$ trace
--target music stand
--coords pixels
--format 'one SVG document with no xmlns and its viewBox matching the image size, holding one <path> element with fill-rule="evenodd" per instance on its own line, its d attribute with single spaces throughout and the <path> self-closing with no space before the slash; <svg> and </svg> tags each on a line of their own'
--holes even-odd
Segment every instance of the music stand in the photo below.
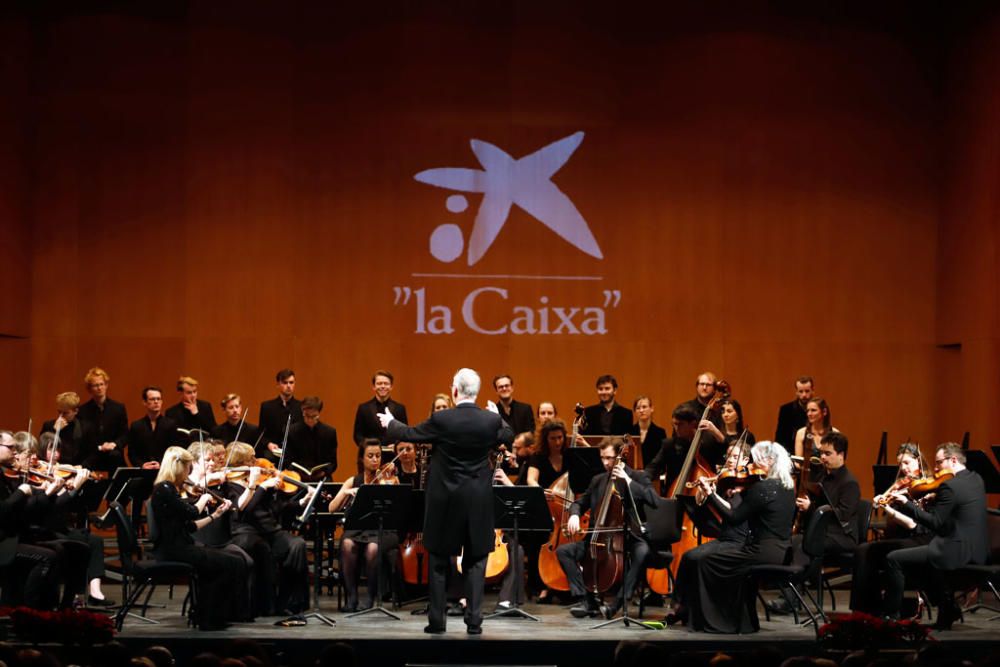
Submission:
<svg viewBox="0 0 1000 667">
<path fill-rule="evenodd" d="M 321 482 L 316 485 L 316 491 L 300 514 L 295 518 L 294 525 L 300 531 L 310 522 L 314 524 L 316 533 L 314 539 L 314 569 L 313 604 L 312 611 L 299 615 L 303 621 L 313 618 L 330 627 L 336 626 L 336 621 L 321 613 L 319 606 L 320 576 L 322 569 L 322 552 L 323 534 L 321 530 L 321 523 L 320 514 L 317 510 L 317 505 L 321 502 L 320 498 L 327 484 Z M 330 485 L 339 487 L 343 485 Z M 331 516 L 328 512 L 325 516 Z"/>
<path fill-rule="evenodd" d="M 575 493 L 583 493 L 588 487 L 593 477 L 599 473 L 607 473 L 600 458 L 600 450 L 595 447 L 571 447 L 563 450 L 564 459 L 564 468 L 568 470 L 570 487 Z"/>
<path fill-rule="evenodd" d="M 345 518 L 345 530 L 366 530 L 377 529 L 378 558 L 382 560 L 382 538 L 384 529 L 398 530 L 409 506 L 413 485 L 373 485 L 365 484 L 360 487 Z M 379 575 L 375 583 L 375 606 L 349 615 L 348 618 L 379 612 L 395 620 L 402 620 L 398 616 L 383 607 L 381 592 L 381 568 L 379 568 Z"/>
<path fill-rule="evenodd" d="M 123 495 L 129 498 L 131 503 L 137 503 L 139 507 L 151 496 L 153 485 L 159 470 L 134 467 L 118 467 L 113 474 L 101 499 L 107 501 L 109 510 L 98 519 L 98 525 L 102 525 L 106 522 L 112 502 L 120 502 Z"/>
<path fill-rule="evenodd" d="M 494 506 L 495 528 L 512 531 L 512 549 L 514 587 L 512 604 L 510 608 L 487 615 L 486 619 L 507 616 L 513 616 L 539 621 L 539 618 L 520 609 L 520 597 L 523 560 L 519 555 L 519 531 L 540 532 L 550 533 L 553 527 L 553 523 L 542 487 L 522 486 L 494 486 Z"/>
<path fill-rule="evenodd" d="M 983 480 L 986 494 L 991 494 L 1000 493 L 1000 475 L 984 451 L 970 449 L 965 451 L 966 459 L 967 459 L 965 464 L 968 469 L 979 474 Z"/>
</svg>

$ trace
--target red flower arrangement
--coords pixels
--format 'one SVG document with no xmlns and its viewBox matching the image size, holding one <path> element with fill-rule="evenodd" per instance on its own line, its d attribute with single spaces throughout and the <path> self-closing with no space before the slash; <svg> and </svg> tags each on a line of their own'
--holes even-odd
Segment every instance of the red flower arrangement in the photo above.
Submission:
<svg viewBox="0 0 1000 667">
<path fill-rule="evenodd" d="M 900 647 L 910 648 L 918 646 L 929 639 L 934 640 L 930 636 L 930 628 L 914 620 L 889 620 L 859 612 L 848 614 L 831 614 L 829 622 L 818 629 L 818 638 L 824 648 L 834 650 L 857 650 L 875 647 L 884 648 Z"/>
<path fill-rule="evenodd" d="M 9 617 L 15 635 L 21 640 L 34 643 L 48 642 L 69 645 L 90 645 L 110 642 L 115 633 L 113 621 L 109 616 L 85 610 L 44 611 L 26 607 L 6 608 L 0 608 L 0 616 Z"/>
</svg>

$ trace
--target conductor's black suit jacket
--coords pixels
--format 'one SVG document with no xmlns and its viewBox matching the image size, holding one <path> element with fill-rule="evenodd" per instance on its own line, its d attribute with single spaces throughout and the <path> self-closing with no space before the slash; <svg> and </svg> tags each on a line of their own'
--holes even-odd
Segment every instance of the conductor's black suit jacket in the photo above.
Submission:
<svg viewBox="0 0 1000 667">
<path fill-rule="evenodd" d="M 432 554 L 455 555 L 464 547 L 466 558 L 474 559 L 489 553 L 494 549 L 494 518 L 492 480 L 493 472 L 489 463 L 489 451 L 501 444 L 511 445 L 514 435 L 511 429 L 497 414 L 480 408 L 473 403 L 463 403 L 454 408 L 433 413 L 429 419 L 413 428 L 393 420 L 387 428 L 390 439 L 419 443 L 434 443 L 427 488 L 423 539 L 426 547 Z"/>
</svg>

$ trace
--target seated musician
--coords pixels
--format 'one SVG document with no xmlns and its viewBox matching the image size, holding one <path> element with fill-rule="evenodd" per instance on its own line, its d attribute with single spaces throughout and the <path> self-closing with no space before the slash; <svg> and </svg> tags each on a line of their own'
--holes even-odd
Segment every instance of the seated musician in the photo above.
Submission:
<svg viewBox="0 0 1000 667">
<path fill-rule="evenodd" d="M 247 474 L 233 480 L 240 488 L 235 501 L 237 512 L 233 522 L 233 542 L 254 558 L 258 610 L 263 615 L 277 612 L 289 615 L 301 614 L 308 606 L 307 554 L 305 540 L 282 529 L 279 521 L 277 489 L 282 477 L 273 473 L 267 474 L 258 467 L 253 447 L 245 443 L 235 442 L 228 445 L 232 450 L 229 455 L 231 467 L 248 468 Z M 278 570 L 278 584 L 274 585 L 275 564 Z M 297 500 L 301 506 L 308 502 L 307 496 Z"/>
<path fill-rule="evenodd" d="M 375 603 L 376 590 L 386 594 L 387 589 L 378 583 L 389 580 L 381 575 L 387 571 L 381 554 L 386 554 L 398 547 L 398 534 L 394 531 L 384 531 L 382 537 L 382 545 L 377 542 L 377 529 L 362 530 L 345 530 L 341 539 L 341 564 L 347 600 L 344 611 L 350 613 L 358 610 L 358 593 L 359 559 L 364 556 L 368 586 L 368 597 L 364 608 L 372 607 Z M 381 467 L 381 446 L 377 438 L 367 438 L 363 444 L 362 472 L 347 480 L 329 505 L 328 512 L 343 511 L 363 484 L 398 484 L 394 466 Z"/>
<path fill-rule="evenodd" d="M 842 432 L 831 430 L 821 437 L 818 452 L 822 470 L 818 484 L 806 483 L 807 494 L 796 499 L 795 504 L 798 511 L 803 513 L 801 525 L 806 526 L 812 511 L 821 506 L 830 506 L 837 520 L 827 523 L 824 545 L 824 554 L 850 553 L 854 551 L 861 536 L 857 535 L 857 516 L 861 495 L 859 483 L 845 465 L 848 448 L 848 439 Z M 798 564 L 805 564 L 809 559 L 802 549 L 802 537 L 800 533 L 792 538 L 793 560 Z M 770 610 L 779 614 L 792 612 L 785 596 L 768 603 Z"/>
<path fill-rule="evenodd" d="M 925 510 L 901 492 L 892 492 L 893 502 L 898 504 L 900 511 L 929 529 L 933 536 L 928 544 L 894 551 L 887 556 L 887 587 L 884 613 L 891 618 L 898 618 L 905 585 L 905 573 L 923 576 L 931 602 L 940 605 L 934 628 L 949 629 L 959 613 L 946 577 L 941 573 L 967 565 L 986 563 L 989 556 L 984 480 L 976 473 L 965 467 L 966 456 L 960 445 L 946 442 L 937 448 L 933 465 L 936 478 L 941 482 L 930 510 Z"/>
<path fill-rule="evenodd" d="M 521 571 L 522 576 L 527 571 L 528 591 L 524 586 L 524 580 L 515 582 L 514 567 L 509 567 L 504 575 L 499 593 L 498 610 L 511 609 L 515 583 L 520 587 L 516 599 L 520 602 L 526 602 L 529 592 L 546 592 L 545 600 L 548 593 L 538 576 L 538 555 L 540 544 L 538 537 L 526 532 L 519 534 L 519 554 L 520 562 L 524 561 L 527 553 L 527 564 Z M 517 435 L 514 440 L 511 452 L 506 452 L 502 464 L 495 469 L 493 485 L 516 486 L 530 485 L 527 472 L 533 453 L 535 438 L 533 433 L 525 432 Z M 510 531 L 505 531 L 508 544 L 512 543 Z M 510 480 L 510 475 L 514 475 L 516 481 Z"/>
<path fill-rule="evenodd" d="M 701 584 L 698 578 L 700 571 L 699 561 L 721 550 L 740 550 L 745 545 L 748 535 L 748 527 L 746 521 L 735 523 L 724 520 L 718 538 L 702 544 L 683 553 L 677 569 L 674 610 L 666 616 L 665 622 L 669 625 L 688 622 L 689 616 L 688 599 L 699 594 Z M 721 474 L 716 483 L 720 498 L 719 502 L 734 511 L 742 504 L 750 483 L 748 467 L 751 461 L 749 448 L 741 446 L 730 447 L 725 468 L 729 475 Z M 699 487 L 696 493 L 696 499 L 699 506 L 706 506 L 708 495 Z M 727 484 L 726 480 L 738 480 L 733 484 Z M 741 474 L 744 481 L 738 479 Z"/>
<path fill-rule="evenodd" d="M 195 545 L 191 533 L 218 520 L 232 508 L 228 499 L 208 508 L 213 499 L 209 494 L 201 494 L 195 503 L 186 502 L 180 495 L 186 488 L 194 457 L 183 448 L 172 446 L 167 449 L 160 465 L 151 500 L 151 508 L 157 527 L 154 553 L 158 559 L 186 562 L 194 566 L 198 572 L 199 596 L 197 608 L 199 628 L 203 630 L 222 630 L 233 620 L 239 618 L 243 611 L 236 608 L 238 597 L 232 593 L 243 586 L 248 575 L 243 559 L 224 552 Z"/>
<path fill-rule="evenodd" d="M 624 587 L 610 605 L 604 605 L 599 592 L 588 590 L 581 564 L 587 559 L 588 549 L 592 536 L 582 541 L 568 542 L 558 547 L 556 553 L 570 586 L 570 592 L 577 600 L 577 605 L 570 610 L 574 617 L 596 616 L 602 613 L 610 620 L 621 608 L 623 599 L 632 595 L 639 576 L 645 572 L 645 563 L 650 547 L 636 526 L 641 519 L 635 515 L 635 509 L 641 505 L 654 506 L 656 499 L 648 477 L 642 472 L 631 469 L 620 458 L 622 443 L 619 439 L 605 438 L 600 445 L 600 457 L 607 472 L 595 474 L 586 491 L 570 508 L 570 516 L 567 522 L 567 531 L 571 537 L 580 532 L 580 514 L 591 510 L 591 531 L 595 528 L 594 514 L 608 491 L 609 480 L 614 480 L 614 490 L 620 498 L 625 517 L 616 517 L 617 528 L 621 528 L 620 520 L 628 521 L 631 549 L 625 560 Z"/>
<path fill-rule="evenodd" d="M 751 450 L 752 458 L 766 478 L 753 484 L 742 496 L 742 502 L 735 506 L 720 496 L 715 485 L 706 478 L 699 479 L 701 489 L 725 524 L 736 526 L 746 521 L 749 538 L 737 548 L 722 547 L 694 562 L 695 574 L 685 580 L 685 600 L 688 606 L 688 620 L 691 628 L 697 631 L 724 633 L 746 633 L 759 631 L 754 591 L 747 584 L 747 574 L 753 565 L 783 563 L 789 546 L 794 512 L 794 484 L 791 474 L 791 462 L 786 450 L 777 443 L 765 441 L 756 444 Z"/>
<path fill-rule="evenodd" d="M 39 507 L 48 507 L 65 484 L 63 479 L 29 481 L 28 475 L 22 473 L 30 468 L 38 441 L 25 431 L 12 436 L 8 433 L 0 434 L 0 463 L 8 467 L 0 481 L 0 528 L 7 558 L 2 594 L 4 605 L 24 604 L 37 609 L 50 610 L 57 606 L 66 607 L 70 606 L 76 593 L 82 591 L 84 575 L 74 557 L 80 554 L 68 553 L 58 541 L 46 539 L 31 528 L 32 519 L 39 511 Z M 63 586 L 63 598 L 59 598 L 60 582 Z"/>
<path fill-rule="evenodd" d="M 415 490 L 421 488 L 420 471 L 417 461 L 416 454 L 416 449 L 414 444 L 406 441 L 400 441 L 395 444 L 395 449 L 397 457 L 395 464 L 395 475 L 400 484 L 410 484 Z"/>
<path fill-rule="evenodd" d="M 662 441 L 659 450 L 651 460 L 646 461 L 644 471 L 651 481 L 660 480 L 662 475 L 661 493 L 665 495 L 679 474 L 696 433 L 699 422 L 699 416 L 689 407 L 682 404 L 674 409 L 672 413 L 672 421 L 673 431 L 672 436 Z"/>
<path fill-rule="evenodd" d="M 889 490 L 872 500 L 877 505 L 883 505 L 886 513 L 886 527 L 882 539 L 859 544 L 854 553 L 850 607 L 854 611 L 859 611 L 871 614 L 880 614 L 883 607 L 882 592 L 887 555 L 896 550 L 926 545 L 932 536 L 929 530 L 887 503 L 891 500 L 891 492 L 903 490 L 929 470 L 917 445 L 913 443 L 902 443 L 897 452 L 898 471 L 897 480 Z M 926 496 L 920 500 L 926 503 L 931 496 Z M 924 509 L 928 509 L 928 505 L 920 504 Z"/>
</svg>

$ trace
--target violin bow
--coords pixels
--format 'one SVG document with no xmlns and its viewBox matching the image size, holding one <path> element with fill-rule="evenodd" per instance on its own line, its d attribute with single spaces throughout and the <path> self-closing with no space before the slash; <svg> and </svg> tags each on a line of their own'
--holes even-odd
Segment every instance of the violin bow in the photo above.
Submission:
<svg viewBox="0 0 1000 667">
<path fill-rule="evenodd" d="M 287 448 L 287 444 L 291 420 L 291 414 L 289 414 L 287 418 L 282 443 L 281 453 L 278 464 L 277 469 L 280 473 L 283 470 Z"/>
<path fill-rule="evenodd" d="M 243 415 L 240 421 L 236 435 L 234 441 L 238 442 L 243 428 L 248 411 L 248 408 L 245 408 Z"/>
</svg>

